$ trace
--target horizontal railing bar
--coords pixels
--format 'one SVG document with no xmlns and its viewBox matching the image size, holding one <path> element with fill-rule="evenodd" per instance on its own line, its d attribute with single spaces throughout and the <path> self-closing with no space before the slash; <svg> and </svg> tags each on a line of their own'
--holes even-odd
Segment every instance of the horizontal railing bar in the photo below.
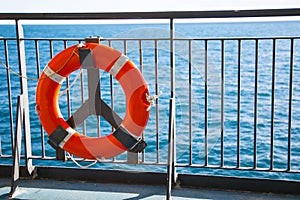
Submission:
<svg viewBox="0 0 300 200">
<path fill-rule="evenodd" d="M 109 159 L 105 160 L 99 161 L 99 163 L 105 163 L 122 164 L 128 164 L 128 161 L 126 160 L 110 160 Z M 38 160 L 46 160 L 50 161 L 53 160 L 57 160 L 56 157 L 46 156 L 45 157 L 39 156 L 32 156 L 27 159 Z M 139 165 L 150 165 L 161 166 L 165 166 L 168 164 L 165 162 L 157 162 L 155 161 L 151 162 L 147 161 L 145 162 L 140 162 Z M 72 158 L 77 162 L 93 162 L 96 160 L 92 160 L 80 158 Z M 66 156 L 67 161 L 72 161 L 72 159 L 67 157 Z M 24 158 L 23 154 L 21 157 L 22 158 Z M 11 155 L 9 158 L 12 157 Z M 0 157 L 1 159 L 2 157 L 2 156 Z"/>
<path fill-rule="evenodd" d="M 300 170 L 296 170 L 290 169 L 291 170 L 285 169 L 279 169 L 273 168 L 271 171 L 270 168 L 263 168 L 255 167 L 257 168 L 249 167 L 243 167 L 229 166 L 211 165 L 191 164 L 178 163 L 177 162 L 175 167 L 179 167 L 184 168 L 182 167 L 195 168 L 215 169 L 234 170 L 251 171 L 272 172 L 277 172 L 296 173 L 300 173 Z M 48 160 L 48 161 L 52 160 L 56 160 L 56 157 L 44 156 L 46 157 L 38 156 L 32 156 L 27 159 L 38 160 Z M 98 163 L 104 163 L 123 164 L 128 164 L 127 160 L 104 160 Z M 168 164 L 165 162 L 160 162 L 158 163 L 155 161 L 151 162 L 142 162 L 138 164 L 143 165 L 152 165 L 161 166 L 165 166 Z M 94 162 L 94 160 L 87 160 L 80 158 L 73 158 L 75 161 L 80 162 Z M 10 155 L 1 155 L 0 159 L 4 159 L 11 158 L 13 157 Z M 24 158 L 24 155 L 21 155 L 21 159 Z M 67 158 L 68 160 L 66 161 L 72 161 L 71 159 Z"/>
<path fill-rule="evenodd" d="M 0 157 L 0 161 L 2 159 L 13 158 L 13 156 L 11 155 L 5 155 L 1 154 Z"/>
<path fill-rule="evenodd" d="M 270 168 L 261 168 L 257 167 L 257 168 L 250 167 L 246 167 L 226 166 L 221 166 L 207 165 L 191 164 L 193 165 L 188 164 L 176 163 L 176 167 L 185 168 L 183 167 L 191 168 L 212 169 L 230 170 L 247 171 L 268 172 L 272 172 L 276 173 L 280 172 L 291 173 L 300 173 L 300 170 L 274 169 L 274 167 L 271 171 Z M 28 159 L 51 161 L 52 160 L 56 160 L 56 157 L 52 157 L 46 156 L 47 157 L 36 156 L 32 156 Z M 127 160 L 113 160 L 115 161 L 109 160 L 104 160 L 98 163 L 102 163 L 121 164 L 128 164 Z M 141 165 L 148 165 L 163 166 L 167 166 L 167 163 L 162 162 L 156 163 L 158 162 L 142 162 L 138 164 Z M 85 160 L 81 158 L 73 158 L 78 162 L 94 162 L 94 160 Z M 12 156 L 6 155 L 1 155 L 0 160 L 1 158 L 3 159 L 12 158 Z M 71 161 L 71 158 L 66 161 Z M 22 159 L 25 156 L 21 156 Z"/>
<path fill-rule="evenodd" d="M 186 164 L 182 164 L 178 163 L 177 162 L 176 167 L 183 167 L 194 168 L 211 169 L 216 169 L 233 170 L 251 171 L 272 172 L 277 172 L 294 173 L 300 173 L 300 170 L 295 170 L 279 169 L 273 168 L 271 171 L 270 168 L 262 168 L 256 167 L 258 168 L 249 167 L 245 167 L 227 166 L 223 166 L 215 165 L 217 166 L 211 165 L 207 165 L 191 164 L 193 165 Z"/>
<path fill-rule="evenodd" d="M 192 38 L 172 38 L 175 40 L 189 40 L 193 41 L 202 40 L 258 40 L 256 39 L 261 40 L 282 39 L 300 39 L 300 36 L 272 36 L 270 37 L 216 37 Z M 121 41 L 126 40 L 133 41 L 146 40 L 150 41 L 157 40 L 170 40 L 170 38 L 166 38 L 168 37 L 164 38 L 101 38 L 101 41 Z M 21 38 L 21 40 L 65 40 L 76 41 L 81 40 L 85 40 L 82 38 L 76 38 L 78 39 L 73 38 L 69 39 L 70 38 Z"/>
<path fill-rule="evenodd" d="M 286 8 L 284 9 L 270 9 L 248 10 L 230 10 L 208 11 L 175 11 L 153 12 L 120 12 L 88 13 L 0 13 L 0 19 L 5 20 L 40 20 L 44 19 L 61 20 L 67 20 L 65 19 L 73 20 L 77 20 L 108 19 L 172 19 L 176 18 L 180 19 L 185 18 L 225 18 L 248 17 L 261 17 L 300 16 L 300 8 Z"/>
<path fill-rule="evenodd" d="M 205 165 L 195 164 L 189 165 L 191 164 L 176 163 L 175 167 L 179 167 L 184 168 L 182 167 L 192 168 L 213 169 L 233 170 L 248 171 L 269 172 L 275 172 L 296 173 L 300 173 L 300 170 L 296 170 L 290 169 L 292 170 L 283 169 L 279 169 L 273 168 L 271 171 L 270 168 L 263 168 L 255 167 L 257 168 L 249 167 L 243 167 L 229 166 L 209 165 Z M 128 164 L 127 160 L 104 160 L 100 162 L 98 163 L 126 164 Z M 163 162 L 156 163 L 158 162 L 154 161 L 152 162 L 142 162 L 138 164 L 141 165 L 148 165 L 163 166 L 167 166 L 167 163 Z M 56 157 L 52 157 L 46 156 L 47 157 L 36 156 L 32 156 L 28 158 L 30 159 L 39 160 L 56 160 Z M 94 162 L 94 160 L 90 160 L 79 158 L 73 158 L 75 161 L 80 162 Z M 10 158 L 13 156 L 6 156 L 6 158 Z M 67 158 L 67 161 L 72 161 L 71 159 Z M 22 159 L 25 156 L 21 156 Z"/>
<path fill-rule="evenodd" d="M 300 39 L 300 36 L 271 36 L 269 37 L 215 37 L 209 38 L 211 37 L 197 38 L 174 38 L 175 41 L 196 41 L 215 40 L 220 41 L 224 40 L 228 41 L 233 40 L 270 40 L 274 39 L 278 40 L 285 39 Z M 131 41 L 138 41 L 142 40 L 149 41 L 170 40 L 170 38 L 101 38 L 101 41 L 122 41 L 126 40 Z M 84 38 L 20 38 L 20 40 L 31 41 L 50 41 L 48 40 L 57 41 L 76 41 L 76 42 L 80 41 L 84 41 Z M 8 38 L 0 37 L 0 41 L 11 40 L 18 40 L 15 38 L 8 37 L 10 38 Z"/>
<path fill-rule="evenodd" d="M 199 38 L 174 38 L 174 40 L 189 40 L 194 41 L 201 40 L 199 41 L 206 40 L 262 40 L 281 39 L 300 39 L 300 36 L 272 36 L 268 37 L 217 37 L 209 38 L 211 37 Z"/>
<path fill-rule="evenodd" d="M 166 37 L 164 38 L 101 38 L 101 41 L 124 41 L 129 40 L 133 41 L 146 40 L 152 41 L 157 40 L 169 40 L 171 39 Z M 22 38 L 19 40 L 43 40 L 47 41 L 49 40 L 58 41 L 62 41 L 66 40 L 71 41 L 84 41 L 84 38 Z M 16 38 L 0 38 L 0 40 L 4 39 L 11 40 L 16 40 Z"/>
</svg>

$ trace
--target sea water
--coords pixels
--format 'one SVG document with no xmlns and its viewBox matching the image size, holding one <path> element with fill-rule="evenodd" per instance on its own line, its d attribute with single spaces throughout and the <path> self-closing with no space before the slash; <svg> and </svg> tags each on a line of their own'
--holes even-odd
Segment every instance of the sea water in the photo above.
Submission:
<svg viewBox="0 0 300 200">
<path fill-rule="evenodd" d="M 259 22 L 237 23 L 181 23 L 175 24 L 175 38 L 179 39 L 174 44 L 176 111 L 176 161 L 181 164 L 188 164 L 190 160 L 190 129 L 192 134 L 192 164 L 204 165 L 205 159 L 205 147 L 207 147 L 209 165 L 219 166 L 221 161 L 221 73 L 221 52 L 222 44 L 221 40 L 197 40 L 191 42 L 192 57 L 188 55 L 189 47 L 186 38 L 208 39 L 225 38 L 256 38 L 294 36 L 299 36 L 300 22 Z M 162 39 L 155 44 L 154 40 L 144 41 L 140 44 L 138 40 L 127 40 L 125 53 L 141 70 L 145 79 L 148 83 L 151 95 L 161 91 L 162 93 L 158 100 L 159 104 L 151 108 L 149 121 L 144 134 L 144 140 L 149 144 L 145 151 L 145 162 L 166 162 L 168 145 L 169 101 L 171 91 L 170 74 L 170 43 L 168 39 L 170 35 L 168 24 L 129 24 L 69 25 L 23 25 L 25 38 L 74 38 L 83 39 L 90 36 L 100 36 L 104 38 L 145 38 Z M 233 167 L 238 165 L 237 156 L 238 148 L 240 152 L 240 167 L 253 167 L 254 141 L 255 51 L 255 40 L 244 40 L 239 44 L 238 40 L 224 40 L 224 166 Z M 276 54 L 274 124 L 274 168 L 287 169 L 288 135 L 288 115 L 290 67 L 290 40 L 277 40 L 276 47 Z M 258 57 L 257 142 L 257 167 L 267 169 L 270 165 L 272 74 L 272 61 L 273 41 L 269 39 L 259 40 Z M 300 42 L 297 38 L 294 43 L 293 97 L 291 159 L 292 169 L 299 170 L 300 166 L 300 132 L 299 128 L 300 116 L 298 111 L 300 104 L 299 72 L 300 56 Z M 51 47 L 48 40 L 40 40 L 37 45 L 39 56 L 37 60 L 34 40 L 26 40 L 25 44 L 27 71 L 27 78 L 37 78 L 39 73 L 54 55 L 63 50 L 65 44 L 61 41 L 52 40 Z M 0 106 L 1 114 L 0 127 L 2 154 L 10 154 L 11 150 L 9 102 L 7 96 L 7 70 L 2 66 L 0 70 L 2 75 L 0 89 L 2 95 Z M 41 155 L 42 151 L 39 119 L 35 111 L 35 91 L 38 80 L 28 80 L 32 146 L 33 155 Z M 87 88 L 86 73 L 83 71 L 82 82 L 78 81 L 70 88 L 72 113 L 78 109 L 87 97 L 87 91 L 83 95 L 80 91 L 82 87 Z M 244 173 L 239 171 L 190 168 L 177 168 L 181 173 L 198 173 L 245 176 L 258 176 L 257 172 L 251 172 Z M 122 118 L 125 114 L 126 107 L 124 95 L 116 80 L 113 80 L 114 90 L 114 108 Z M 13 70 L 18 72 L 18 67 L 16 41 L 7 39 L 9 67 Z M 17 98 L 20 92 L 20 78 L 10 73 L 13 113 L 15 117 Z M 149 170 L 165 171 L 165 168 L 149 166 L 131 166 L 103 164 L 99 164 L 95 166 L 112 169 Z M 97 136 L 97 117 L 91 116 L 86 120 L 85 125 L 78 128 L 79 133 L 85 132 L 90 136 Z M 107 73 L 101 72 L 101 96 L 110 106 L 110 78 Z M 14 26 L 3 24 L 0 28 L 0 36 L 6 38 L 15 37 L 15 31 Z M 124 52 L 124 42 L 116 40 L 109 43 L 105 39 L 102 43 Z M 68 118 L 67 99 L 64 94 L 60 99 L 60 107 L 63 117 Z M 104 119 L 100 117 L 101 135 L 111 134 L 111 127 Z M 64 163 L 52 161 L 48 162 L 37 160 L 34 164 L 43 165 L 52 165 L 75 166 L 70 162 Z M 296 175 L 289 176 L 278 173 L 262 175 L 266 177 L 298 179 Z M 4 41 L 0 40 L 0 60 L 5 64 Z M 46 156 L 56 156 L 53 150 L 47 143 L 45 149 Z M 205 123 L 205 84 L 207 88 L 207 127 Z M 155 55 L 158 59 L 157 67 L 158 71 L 157 83 L 155 79 Z M 241 77 L 239 82 L 238 75 L 238 64 L 240 58 Z M 192 96 L 191 113 L 189 111 L 189 96 Z M 74 81 L 77 71 L 70 76 L 70 82 Z M 78 41 L 67 42 L 67 47 L 79 42 Z M 240 107 L 237 106 L 238 98 L 237 93 L 240 92 Z M 207 146 L 205 144 L 205 128 L 207 128 Z M 240 109 L 240 125 L 238 126 L 238 109 Z M 125 154 L 117 157 L 117 159 L 127 159 Z M 240 131 L 239 143 L 237 138 L 238 127 Z M 238 48 L 240 44 L 240 57 L 238 57 Z M 142 56 L 140 56 L 140 47 L 142 47 Z M 205 69 L 209 73 L 205 78 Z M 159 117 L 156 122 L 156 110 Z M 191 116 L 191 128 L 188 122 Z M 44 139 L 48 140 L 45 134 Z M 156 92 L 156 83 L 158 88 Z"/>
</svg>

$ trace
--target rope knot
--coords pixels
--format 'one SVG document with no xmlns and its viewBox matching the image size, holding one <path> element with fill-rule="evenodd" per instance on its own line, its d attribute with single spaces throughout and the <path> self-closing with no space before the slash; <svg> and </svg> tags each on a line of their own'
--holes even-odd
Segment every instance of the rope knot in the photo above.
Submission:
<svg viewBox="0 0 300 200">
<path fill-rule="evenodd" d="M 151 96 L 146 93 L 146 99 L 150 104 L 147 109 L 146 111 L 149 111 L 152 105 L 153 107 L 155 100 L 159 98 L 159 97 L 162 93 L 160 90 L 159 94 L 158 94 Z"/>
<path fill-rule="evenodd" d="M 80 42 L 77 46 L 77 48 L 81 48 L 86 46 L 84 43 Z"/>
</svg>

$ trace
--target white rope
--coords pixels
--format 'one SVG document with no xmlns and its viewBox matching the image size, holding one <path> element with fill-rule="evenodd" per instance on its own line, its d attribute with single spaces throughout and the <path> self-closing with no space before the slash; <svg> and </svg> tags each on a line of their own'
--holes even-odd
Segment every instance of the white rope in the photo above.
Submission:
<svg viewBox="0 0 300 200">
<path fill-rule="evenodd" d="M 39 80 L 39 78 L 31 78 L 21 75 L 15 71 L 13 70 L 8 66 L 2 62 L 0 60 L 0 65 L 6 68 L 6 70 L 15 75 L 16 76 L 29 80 Z"/>
<path fill-rule="evenodd" d="M 149 111 L 152 105 L 153 106 L 154 105 L 154 101 L 159 98 L 159 97 L 162 93 L 160 90 L 159 94 L 158 94 L 151 96 L 146 93 L 146 99 L 150 104 L 147 109 L 146 111 Z"/>
<path fill-rule="evenodd" d="M 4 67 L 8 71 L 12 74 L 13 74 L 19 77 L 29 80 L 38 80 L 36 81 L 43 80 L 39 77 L 40 78 L 33 78 L 22 75 L 12 69 L 8 66 L 2 62 L 0 60 L 0 65 Z M 73 56 L 73 55 L 77 55 L 79 58 L 79 56 L 76 51 L 79 48 L 85 46 L 84 44 L 80 43 L 79 45 L 78 43 L 76 50 L 75 48 L 70 56 L 62 66 L 52 74 L 57 74 L 70 60 Z M 50 78 L 52 75 L 48 76 L 45 78 Z"/>
<path fill-rule="evenodd" d="M 103 159 L 97 159 L 92 163 L 85 166 L 84 166 L 79 163 L 74 159 L 73 155 L 72 155 L 68 152 L 67 151 L 68 158 L 70 158 L 78 167 L 83 168 L 88 168 L 94 165 L 99 161 L 99 162 Z"/>
<path fill-rule="evenodd" d="M 59 97 L 60 97 L 66 93 L 66 92 L 70 90 L 73 85 L 75 84 L 79 77 L 82 73 L 82 69 L 80 69 L 80 70 L 73 81 L 65 90 L 60 93 L 59 92 Z"/>
</svg>

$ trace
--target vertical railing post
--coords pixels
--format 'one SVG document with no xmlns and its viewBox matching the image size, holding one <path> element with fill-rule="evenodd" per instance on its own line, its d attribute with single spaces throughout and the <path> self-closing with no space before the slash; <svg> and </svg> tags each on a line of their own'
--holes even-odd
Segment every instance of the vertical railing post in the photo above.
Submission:
<svg viewBox="0 0 300 200">
<path fill-rule="evenodd" d="M 173 142 L 172 145 L 173 145 L 172 150 L 173 157 L 172 164 L 172 183 L 174 183 L 174 185 L 177 181 L 176 164 L 176 105 L 175 96 L 176 98 L 175 91 L 175 65 L 174 44 L 174 35 L 175 37 L 174 28 L 174 20 L 172 17 L 170 20 L 170 67 L 171 87 L 171 98 L 173 99 L 174 111 L 173 128 L 174 134 L 172 134 L 173 139 L 172 137 Z"/>
<path fill-rule="evenodd" d="M 24 115 L 24 132 L 25 154 L 25 163 L 29 174 L 32 174 L 34 167 L 32 164 L 32 160 L 30 158 L 32 155 L 31 146 L 30 125 L 29 109 L 28 98 L 28 89 L 27 82 L 26 75 L 26 68 L 25 49 L 24 40 L 22 40 L 24 37 L 23 27 L 18 19 L 17 18 L 15 22 L 16 28 L 16 34 L 17 44 L 18 54 L 18 58 L 20 77 L 20 81 L 21 93 L 23 97 Z"/>
<path fill-rule="evenodd" d="M 13 154 L 12 172 L 11 179 L 11 189 L 9 195 L 10 198 L 13 198 L 14 194 L 17 192 L 19 185 L 20 173 L 21 153 L 22 137 L 23 129 L 25 133 L 25 123 L 26 125 L 25 118 L 26 114 L 25 112 L 24 101 L 24 97 L 22 93 L 20 96 L 19 94 L 17 101 L 16 122 L 15 133 L 14 137 Z M 27 171 L 31 174 L 34 169 L 31 164 L 32 169 L 33 168 L 31 172 Z"/>
<path fill-rule="evenodd" d="M 167 190 L 166 197 L 167 199 L 171 199 L 171 191 L 172 185 L 176 184 L 177 180 L 176 165 L 176 118 L 175 89 L 175 76 L 174 45 L 174 19 L 170 17 L 170 86 L 171 90 L 170 97 L 169 120 L 169 130 L 168 145 L 169 143 L 168 150 L 168 158 L 167 179 Z"/>
<path fill-rule="evenodd" d="M 168 147 L 168 151 L 167 178 L 167 187 L 166 198 L 167 200 L 171 199 L 171 194 L 172 186 L 174 182 L 174 164 L 175 160 L 174 157 L 174 150 L 175 144 L 174 146 L 175 124 L 175 102 L 173 98 L 170 98 L 169 111 L 169 131 L 168 136 L 169 140 Z"/>
<path fill-rule="evenodd" d="M 294 61 L 294 39 L 291 39 L 290 44 L 290 72 L 289 91 L 289 104 L 288 111 L 289 109 L 288 120 L 288 146 L 287 165 L 287 171 L 290 171 L 291 169 L 291 163 L 292 145 L 292 122 L 293 116 L 292 118 L 293 110 L 292 112 L 293 104 L 293 79 Z"/>
<path fill-rule="evenodd" d="M 21 152 L 22 132 L 24 121 L 24 114 L 23 99 L 23 95 L 19 95 L 18 98 L 17 105 L 16 120 L 16 124 L 13 147 L 13 154 L 12 152 L 13 158 L 12 172 L 11 179 L 11 189 L 9 195 L 9 197 L 13 197 L 18 188 L 18 181 L 20 177 L 20 168 Z"/>
<path fill-rule="evenodd" d="M 6 71 L 7 85 L 8 98 L 9 106 L 9 110 L 10 122 L 11 138 L 11 142 L 12 150 L 13 152 L 14 144 L 14 126 L 13 113 L 12 98 L 11 85 L 11 81 L 10 74 L 9 70 Z M 9 62 L 8 48 L 8 44 L 7 40 L 4 40 L 4 44 L 5 60 L 6 66 L 10 67 Z M 0 150 L 1 152 L 1 148 Z"/>
</svg>

